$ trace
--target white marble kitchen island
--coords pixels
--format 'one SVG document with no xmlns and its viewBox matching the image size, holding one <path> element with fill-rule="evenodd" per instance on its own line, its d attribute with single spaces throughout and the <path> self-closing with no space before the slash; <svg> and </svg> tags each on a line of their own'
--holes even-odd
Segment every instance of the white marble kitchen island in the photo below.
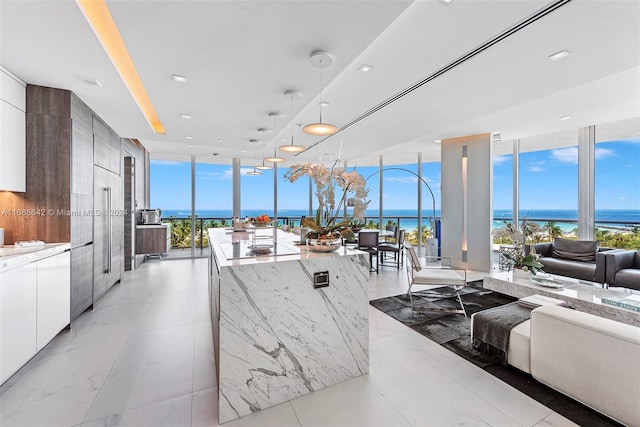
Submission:
<svg viewBox="0 0 640 427">
<path fill-rule="evenodd" d="M 343 247 L 332 253 L 315 253 L 294 245 L 299 236 L 279 231 L 272 242 L 277 247 L 268 254 L 256 256 L 247 248 L 253 243 L 250 232 L 235 232 L 223 229 L 209 229 L 210 258 L 209 277 L 214 342 L 218 379 L 219 421 L 223 423 L 367 373 L 369 369 L 369 348 L 368 289 L 369 273 L 368 254 Z M 315 272 L 328 272 L 329 287 L 313 288 L 313 278 Z M 263 235 L 273 233 L 272 229 L 258 231 Z"/>
</svg>

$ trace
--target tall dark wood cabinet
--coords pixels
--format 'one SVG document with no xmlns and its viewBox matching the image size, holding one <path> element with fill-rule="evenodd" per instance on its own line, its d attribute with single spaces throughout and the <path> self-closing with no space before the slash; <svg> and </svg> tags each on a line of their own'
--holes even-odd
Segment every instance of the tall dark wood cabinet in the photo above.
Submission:
<svg viewBox="0 0 640 427">
<path fill-rule="evenodd" d="M 73 320 L 93 304 L 93 159 L 94 155 L 93 132 L 93 113 L 85 104 L 72 94 L 71 101 L 72 141 L 71 146 L 71 210 L 77 215 L 71 216 L 71 319 Z"/>
<path fill-rule="evenodd" d="M 112 286 L 121 280 L 123 268 L 124 253 L 123 249 L 124 237 L 124 207 L 123 184 L 121 176 L 96 165 L 94 169 L 94 208 L 96 212 L 94 219 L 94 299 L 98 299 Z"/>
</svg>

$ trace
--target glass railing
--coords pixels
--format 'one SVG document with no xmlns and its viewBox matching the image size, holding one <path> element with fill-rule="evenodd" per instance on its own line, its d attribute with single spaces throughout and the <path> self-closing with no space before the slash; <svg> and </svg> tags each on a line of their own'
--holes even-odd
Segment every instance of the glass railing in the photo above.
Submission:
<svg viewBox="0 0 640 427">
<path fill-rule="evenodd" d="M 596 239 L 601 247 L 608 247 L 640 250 L 640 222 L 616 221 L 605 222 L 596 222 Z M 540 218 L 527 218 L 528 223 L 534 224 L 534 233 L 527 239 L 534 243 L 551 241 L 556 237 L 564 237 L 577 239 L 578 220 Z M 208 228 L 232 227 L 232 218 L 206 217 L 195 217 L 195 248 L 202 251 L 208 248 L 208 240 L 206 232 Z M 173 249 L 190 249 L 192 237 L 191 232 L 191 218 L 163 218 L 163 222 L 172 224 L 171 243 Z M 417 244 L 417 216 L 383 216 L 382 228 L 388 225 L 396 225 L 407 231 L 405 239 L 412 244 Z M 497 231 L 506 225 L 506 220 L 496 219 L 494 225 L 494 244 L 506 244 L 511 243 L 510 237 L 505 235 L 500 237 Z M 433 236 L 431 217 L 423 217 L 421 223 L 423 244 L 429 238 Z M 299 226 L 303 217 L 299 216 L 278 217 L 278 226 L 287 225 L 292 227 Z M 361 224 L 354 224 L 363 228 L 375 229 L 380 228 L 379 217 L 365 217 Z"/>
</svg>

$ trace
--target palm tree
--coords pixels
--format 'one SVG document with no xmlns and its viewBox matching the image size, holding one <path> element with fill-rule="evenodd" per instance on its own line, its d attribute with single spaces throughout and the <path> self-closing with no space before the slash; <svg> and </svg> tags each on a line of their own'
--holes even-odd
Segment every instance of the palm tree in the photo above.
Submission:
<svg viewBox="0 0 640 427">
<path fill-rule="evenodd" d="M 557 225 L 554 221 L 549 221 L 544 224 L 544 227 L 547 231 L 549 238 L 551 242 L 554 238 L 562 236 L 562 231 L 561 227 Z"/>
</svg>

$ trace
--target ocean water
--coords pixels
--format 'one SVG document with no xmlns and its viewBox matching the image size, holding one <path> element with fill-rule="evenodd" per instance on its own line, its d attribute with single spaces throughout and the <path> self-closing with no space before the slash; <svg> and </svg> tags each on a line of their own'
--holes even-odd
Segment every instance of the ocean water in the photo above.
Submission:
<svg viewBox="0 0 640 427">
<path fill-rule="evenodd" d="M 522 210 L 519 218 L 542 224 L 548 221 L 553 221 L 565 232 L 569 232 L 577 227 L 578 214 L 577 210 L 559 210 L 544 209 L 540 210 Z M 621 228 L 634 226 L 640 226 L 640 209 L 634 210 L 629 209 L 625 210 L 596 210 L 596 220 L 597 226 L 604 227 Z M 407 230 L 415 230 L 417 226 L 417 210 L 402 210 L 386 209 L 383 222 L 390 220 L 399 222 L 401 227 Z M 196 217 L 203 218 L 230 219 L 232 215 L 232 210 L 196 210 Z M 281 224 L 284 218 L 289 218 L 297 223 L 301 216 L 308 216 L 308 210 L 279 210 L 278 214 Z M 512 218 L 512 210 L 494 210 L 494 228 L 501 227 Z M 190 218 L 190 209 L 183 210 L 163 210 L 162 218 Z M 253 217 L 263 214 L 273 216 L 273 211 L 263 210 L 243 210 L 243 215 Z M 365 219 L 378 222 L 379 210 L 366 210 Z M 428 210 L 423 210 L 423 216 L 422 225 L 429 227 L 429 214 Z M 440 210 L 436 210 L 436 216 L 440 217 Z"/>
</svg>

